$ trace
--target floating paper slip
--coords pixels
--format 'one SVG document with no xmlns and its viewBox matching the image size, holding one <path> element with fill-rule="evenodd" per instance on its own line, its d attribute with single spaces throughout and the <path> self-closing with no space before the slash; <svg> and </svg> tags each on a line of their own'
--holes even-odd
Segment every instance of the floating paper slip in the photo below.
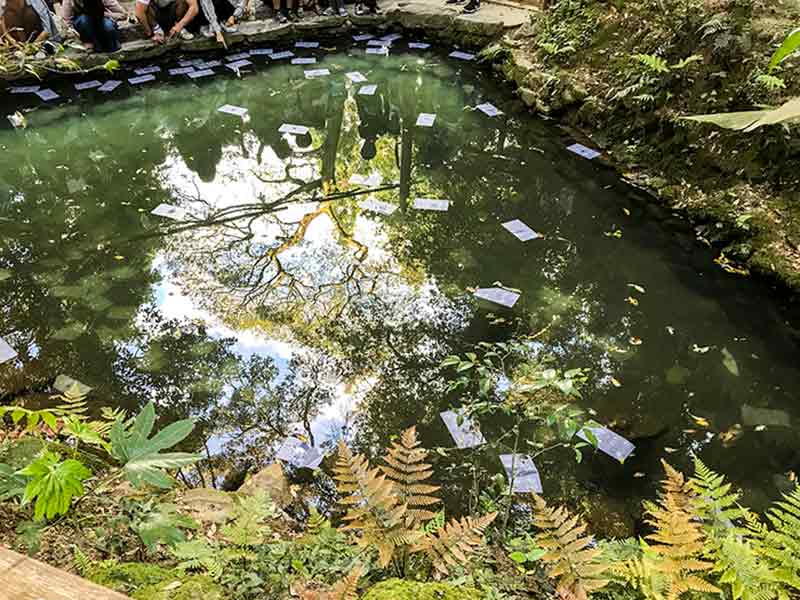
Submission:
<svg viewBox="0 0 800 600">
<path fill-rule="evenodd" d="M 430 47 L 430 43 L 414 42 L 409 42 L 408 44 L 408 48 L 413 49 L 427 49 Z"/>
<path fill-rule="evenodd" d="M 420 210 L 443 211 L 448 211 L 450 202 L 447 200 L 436 199 L 420 198 L 416 198 L 414 201 L 413 207 Z"/>
<path fill-rule="evenodd" d="M 465 415 L 463 409 L 457 409 L 440 413 L 441 417 L 458 448 L 462 449 L 475 447 L 485 444 L 485 439 L 480 430 L 477 423 Z"/>
<path fill-rule="evenodd" d="M 359 185 L 367 187 L 374 187 L 378 186 L 382 182 L 382 178 L 381 174 L 376 171 L 371 173 L 368 177 L 363 175 L 357 174 L 352 175 L 349 180 L 349 183 L 355 185 Z"/>
<path fill-rule="evenodd" d="M 18 86 L 10 88 L 9 91 L 12 94 L 21 94 L 34 93 L 40 90 L 40 86 L 36 85 L 34 86 Z"/>
<path fill-rule="evenodd" d="M 215 75 L 214 71 L 210 69 L 202 69 L 187 73 L 188 77 L 195 79 Z"/>
<path fill-rule="evenodd" d="M 80 83 L 76 83 L 74 86 L 77 91 L 81 91 L 101 87 L 102 85 L 101 81 L 93 80 L 92 81 Z"/>
<path fill-rule="evenodd" d="M 521 295 L 518 293 L 503 289 L 503 288 L 494 287 L 492 288 L 478 288 L 474 293 L 475 297 L 509 308 L 513 307 Z"/>
<path fill-rule="evenodd" d="M 153 210 L 151 214 L 175 220 L 183 220 L 185 217 L 185 211 L 178 207 L 171 205 L 162 203 Z"/>
<path fill-rule="evenodd" d="M 366 54 L 375 55 L 389 55 L 389 50 L 388 46 L 383 46 L 381 47 L 371 47 L 366 49 Z"/>
<path fill-rule="evenodd" d="M 368 198 L 358 204 L 360 208 L 388 216 L 394 213 L 398 208 L 398 206 L 390 203 L 379 200 L 373 196 L 369 196 Z"/>
<path fill-rule="evenodd" d="M 161 68 L 158 66 L 148 66 L 150 67 L 139 68 L 134 70 L 135 75 L 145 75 L 160 72 Z"/>
<path fill-rule="evenodd" d="M 290 124 L 282 124 L 278 131 L 285 134 L 303 135 L 308 133 L 309 131 L 308 127 L 300 125 Z"/>
<path fill-rule="evenodd" d="M 516 219 L 511 221 L 503 223 L 502 226 L 520 240 L 523 241 L 527 241 L 544 237 L 533 230 L 520 220 Z"/>
<path fill-rule="evenodd" d="M 586 433 L 587 428 L 593 433 L 597 441 L 597 448 L 622 463 L 635 449 L 635 445 L 623 437 L 603 426 L 587 426 L 577 432 L 577 436 L 587 442 L 592 443 Z"/>
<path fill-rule="evenodd" d="M 368 80 L 364 75 L 359 72 L 350 72 L 346 73 L 346 77 L 353 83 L 362 83 L 368 81 Z"/>
<path fill-rule="evenodd" d="M 128 82 L 133 85 L 137 85 L 152 81 L 153 81 L 157 78 L 152 74 L 148 74 L 128 79 Z"/>
<path fill-rule="evenodd" d="M 109 93 L 113 91 L 120 86 L 122 82 L 118 80 L 109 80 L 102 85 L 98 90 L 99 92 Z"/>
<path fill-rule="evenodd" d="M 375 37 L 371 34 L 359 34 L 361 35 L 356 35 L 352 36 L 352 38 L 355 42 L 359 42 L 369 40 Z"/>
<path fill-rule="evenodd" d="M 270 55 L 274 54 L 272 49 L 263 48 L 259 48 L 257 49 L 252 49 L 249 51 L 249 55 L 252 56 L 257 56 Z"/>
<path fill-rule="evenodd" d="M 250 54 L 249 52 L 241 52 L 243 53 L 232 54 L 234 55 L 229 55 L 225 57 L 225 61 L 232 62 L 244 59 L 249 58 Z"/>
<path fill-rule="evenodd" d="M 390 46 L 392 42 L 382 39 L 373 39 L 367 42 L 367 47 L 383 47 Z"/>
<path fill-rule="evenodd" d="M 218 60 L 214 60 L 210 61 L 206 61 L 194 64 L 197 69 L 209 69 L 217 67 L 222 65 L 222 62 Z"/>
<path fill-rule="evenodd" d="M 357 94 L 362 95 L 371 96 L 375 94 L 377 89 L 377 85 L 368 85 L 360 88 Z"/>
<path fill-rule="evenodd" d="M 295 65 L 314 64 L 316 63 L 316 58 L 312 57 L 302 57 L 298 58 L 292 58 L 291 64 Z"/>
<path fill-rule="evenodd" d="M 198 60 L 196 59 L 192 59 L 194 60 L 184 60 L 178 61 L 179 66 L 182 67 L 189 67 L 198 64 Z M 201 63 L 204 61 L 200 60 L 199 62 Z"/>
<path fill-rule="evenodd" d="M 194 71 L 194 66 L 184 66 L 184 67 L 169 69 L 168 74 L 171 76 L 188 74 Z"/>
<path fill-rule="evenodd" d="M 305 79 L 309 79 L 327 76 L 330 75 L 330 71 L 327 69 L 316 69 L 314 70 L 308 70 L 304 71 Z"/>
<path fill-rule="evenodd" d="M 519 454 L 504 454 L 499 457 L 508 477 L 509 481 L 513 481 L 512 493 L 542 493 L 542 487 L 539 473 L 530 456 Z"/>
<path fill-rule="evenodd" d="M 61 97 L 51 89 L 44 89 L 36 92 L 35 93 L 38 97 L 44 101 L 50 101 Z"/>
<path fill-rule="evenodd" d="M 17 356 L 17 353 L 4 339 L 0 338 L 0 364 L 7 362 L 13 359 Z"/>
<path fill-rule="evenodd" d="M 274 53 L 271 55 L 271 59 L 276 60 L 280 60 L 290 58 L 294 56 L 294 53 L 290 51 L 282 51 L 284 52 Z"/>
<path fill-rule="evenodd" d="M 402 38 L 403 36 L 404 35 L 397 33 L 393 33 L 395 34 L 390 34 L 382 37 L 381 40 L 383 41 L 392 42 Z"/>
<path fill-rule="evenodd" d="M 567 147 L 567 151 L 568 150 L 589 160 L 596 158 L 602 154 L 597 151 L 578 143 L 572 145 Z"/>
<path fill-rule="evenodd" d="M 324 454 L 318 449 L 312 447 L 296 438 L 286 438 L 276 454 L 276 458 L 289 463 L 299 468 L 308 468 L 313 469 L 317 468 L 324 458 Z"/>
<path fill-rule="evenodd" d="M 249 113 L 247 108 L 230 105 L 226 104 L 218 108 L 218 112 L 232 115 L 240 117 L 244 117 Z"/>
<path fill-rule="evenodd" d="M 492 117 L 497 116 L 503 114 L 499 109 L 490 103 L 483 103 L 476 106 L 476 108 L 488 116 Z"/>
<path fill-rule="evenodd" d="M 420 127 L 432 127 L 436 119 L 436 114 L 426 113 L 420 113 L 416 122 L 416 125 Z"/>
<path fill-rule="evenodd" d="M 237 61 L 226 64 L 225 66 L 230 69 L 234 71 L 238 71 L 242 68 L 253 64 L 251 61 L 246 59 L 242 59 Z"/>
<path fill-rule="evenodd" d="M 57 376 L 53 386 L 56 390 L 65 394 L 68 392 L 80 396 L 86 396 L 93 388 L 84 384 L 81 382 L 66 375 L 61 374 Z"/>
<path fill-rule="evenodd" d="M 455 51 L 451 53 L 450 52 L 449 57 L 458 59 L 463 60 L 470 61 L 475 59 L 475 56 L 476 55 L 460 51 Z"/>
<path fill-rule="evenodd" d="M 318 48 L 320 45 L 320 43 L 315 41 L 298 41 L 293 45 L 297 48 Z"/>
</svg>

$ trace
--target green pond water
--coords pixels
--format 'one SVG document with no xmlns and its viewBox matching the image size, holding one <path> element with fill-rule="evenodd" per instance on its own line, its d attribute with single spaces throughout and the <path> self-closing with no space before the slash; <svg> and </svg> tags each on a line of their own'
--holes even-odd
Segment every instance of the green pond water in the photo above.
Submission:
<svg viewBox="0 0 800 600">
<path fill-rule="evenodd" d="M 76 95 L 67 81 L 51 86 L 65 98 L 50 107 L 30 96 L 0 95 L 4 115 L 27 107 L 28 130 L 0 130 L 0 334 L 20 355 L 0 368 L 0 397 L 5 403 L 23 395 L 45 396 L 60 373 L 92 386 L 91 402 L 134 410 L 152 398 L 166 419 L 191 415 L 200 419 L 194 446 L 254 468 L 272 461 L 275 442 L 298 427 L 323 447 L 342 436 L 373 456 L 402 429 L 415 423 L 427 446 L 454 446 L 438 414 L 460 403 L 438 365 L 446 355 L 468 352 L 480 341 L 503 341 L 547 329 L 529 348 L 564 369 L 587 367 L 590 376 L 577 405 L 636 444 L 636 452 L 623 465 L 601 453 L 588 453 L 578 465 L 570 449 L 553 451 L 536 459 L 546 496 L 597 509 L 631 524 L 641 498 L 652 496 L 661 474 L 660 458 L 686 468 L 693 453 L 743 487 L 746 502 L 759 508 L 790 484 L 787 474 L 800 467 L 797 322 L 760 284 L 723 272 L 688 231 L 601 165 L 565 151 L 572 140 L 555 128 L 526 114 L 517 100 L 486 71 L 437 51 L 409 51 L 401 41 L 388 57 L 365 55 L 362 48 L 297 52 L 318 57 L 318 65 L 270 64 L 261 56 L 241 79 L 219 67 L 217 76 L 197 83 L 161 72 L 158 83 L 121 87 L 108 97 L 93 91 Z M 432 456 L 451 506 L 463 505 L 476 463 L 490 475 L 501 471 L 495 450 L 479 449 Z M 355 190 L 352 175 L 381 174 L 379 199 L 402 207 L 389 217 L 362 209 L 363 194 L 317 203 L 323 195 Z M 470 290 L 497 282 L 518 289 L 522 295 L 512 310 L 476 302 Z M 522 243 L 500 225 L 518 218 L 545 237 Z M 149 214 L 161 202 L 188 210 L 188 224 Z M 378 89 L 374 96 L 358 95 L 346 72 L 360 72 Z M 448 199 L 447 212 L 414 210 L 416 197 Z M 277 131 L 283 122 L 309 126 L 310 138 L 284 136 Z M 486 439 L 499 439 L 509 423 L 481 421 Z M 248 121 L 216 111 L 224 103 L 248 108 Z M 506 114 L 492 118 L 469 108 L 490 101 Z M 421 112 L 437 114 L 433 128 L 414 126 Z M 304 69 L 328 68 L 331 76 L 305 80 Z"/>
</svg>

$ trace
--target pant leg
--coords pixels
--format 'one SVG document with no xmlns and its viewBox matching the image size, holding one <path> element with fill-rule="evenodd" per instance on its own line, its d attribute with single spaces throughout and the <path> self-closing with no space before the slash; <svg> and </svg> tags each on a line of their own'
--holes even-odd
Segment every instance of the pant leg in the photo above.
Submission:
<svg viewBox="0 0 800 600">
<path fill-rule="evenodd" d="M 108 17 L 104 17 L 103 22 L 103 32 L 98 36 L 100 39 L 100 46 L 103 52 L 115 52 L 120 49 L 119 33 L 116 22 L 112 19 Z"/>
<path fill-rule="evenodd" d="M 79 34 L 82 41 L 90 43 L 97 49 L 101 42 L 98 39 L 98 33 L 95 29 L 94 24 L 90 18 L 84 14 L 76 16 L 73 20 L 73 26 Z"/>
</svg>

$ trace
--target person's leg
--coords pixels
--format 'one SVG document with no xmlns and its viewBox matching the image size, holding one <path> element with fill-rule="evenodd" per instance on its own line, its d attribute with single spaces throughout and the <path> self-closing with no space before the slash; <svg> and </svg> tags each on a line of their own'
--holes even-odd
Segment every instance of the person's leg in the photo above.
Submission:
<svg viewBox="0 0 800 600">
<path fill-rule="evenodd" d="M 73 21 L 73 26 L 78 33 L 82 41 L 91 45 L 93 49 L 100 50 L 101 43 L 98 38 L 98 34 L 91 19 L 86 14 L 82 14 L 75 17 Z"/>
<path fill-rule="evenodd" d="M 288 20 L 284 10 L 282 10 L 281 4 L 281 0 L 273 0 L 273 16 L 276 22 L 283 24 L 287 22 Z"/>
<path fill-rule="evenodd" d="M 119 50 L 121 46 L 119 33 L 117 25 L 113 19 L 104 16 L 103 23 L 103 29 L 101 43 L 103 53 L 104 52 L 115 52 Z"/>
</svg>

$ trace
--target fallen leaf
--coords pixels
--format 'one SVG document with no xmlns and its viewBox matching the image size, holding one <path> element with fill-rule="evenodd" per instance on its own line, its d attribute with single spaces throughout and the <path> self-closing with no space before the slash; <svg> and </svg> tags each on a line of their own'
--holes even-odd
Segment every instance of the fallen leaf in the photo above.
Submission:
<svg viewBox="0 0 800 600">
<path fill-rule="evenodd" d="M 708 352 L 711 348 L 712 347 L 708 346 L 701 347 L 696 344 L 693 344 L 692 349 L 693 351 L 697 353 L 704 354 Z"/>
<path fill-rule="evenodd" d="M 670 453 L 674 453 L 678 451 L 677 449 L 669 447 L 664 447 L 665 452 Z"/>
<path fill-rule="evenodd" d="M 639 301 L 635 298 L 628 296 L 625 301 L 634 306 L 638 306 L 639 305 Z"/>
<path fill-rule="evenodd" d="M 666 327 L 667 332 L 671 335 L 673 335 L 675 334 L 675 330 L 673 327 L 669 326 Z"/>
<path fill-rule="evenodd" d="M 697 433 L 697 430 L 693 429 L 684 429 L 683 431 L 684 433 L 693 434 Z"/>
<path fill-rule="evenodd" d="M 632 345 L 637 346 L 642 344 L 643 340 L 637 337 L 634 336 L 629 339 L 629 343 Z"/>
<path fill-rule="evenodd" d="M 731 353 L 726 348 L 722 348 L 721 352 L 723 356 L 723 364 L 730 373 L 735 376 L 739 376 L 739 370 L 738 365 L 735 359 Z"/>
<path fill-rule="evenodd" d="M 637 472 L 633 474 L 634 479 L 635 478 L 642 478 L 646 476 L 647 475 L 643 472 Z"/>
<path fill-rule="evenodd" d="M 630 216 L 631 214 L 630 210 L 626 208 L 623 207 L 623 211 L 626 216 Z"/>
<path fill-rule="evenodd" d="M 116 260 L 124 260 L 125 258 L 124 256 L 120 255 L 115 255 L 113 258 Z"/>
<path fill-rule="evenodd" d="M 759 425 L 755 427 L 754 430 L 758 432 L 763 431 L 767 428 L 766 427 L 765 425 Z"/>
<path fill-rule="evenodd" d="M 611 377 L 610 380 L 613 385 L 618 388 L 621 387 L 622 387 L 622 383 L 620 381 L 613 377 Z"/>
<path fill-rule="evenodd" d="M 700 417 L 690 414 L 689 416 L 699 425 L 703 427 L 710 427 L 710 423 L 704 418 Z"/>
<path fill-rule="evenodd" d="M 638 292 L 642 294 L 646 293 L 646 289 L 641 286 L 637 284 L 632 283 L 628 283 L 627 286 L 632 288 Z"/>
</svg>

